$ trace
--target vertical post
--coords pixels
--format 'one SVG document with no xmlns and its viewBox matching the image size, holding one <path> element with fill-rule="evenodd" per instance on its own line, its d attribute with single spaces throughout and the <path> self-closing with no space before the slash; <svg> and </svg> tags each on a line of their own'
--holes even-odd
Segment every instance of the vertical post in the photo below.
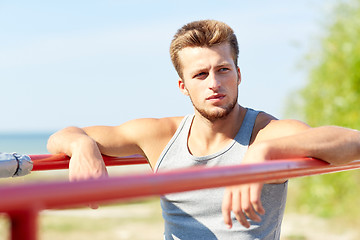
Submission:
<svg viewBox="0 0 360 240">
<path fill-rule="evenodd" d="M 25 209 L 10 213 L 9 215 L 11 223 L 11 240 L 36 240 L 37 238 L 38 224 L 38 211 L 35 209 L 30 209 Z"/>
</svg>

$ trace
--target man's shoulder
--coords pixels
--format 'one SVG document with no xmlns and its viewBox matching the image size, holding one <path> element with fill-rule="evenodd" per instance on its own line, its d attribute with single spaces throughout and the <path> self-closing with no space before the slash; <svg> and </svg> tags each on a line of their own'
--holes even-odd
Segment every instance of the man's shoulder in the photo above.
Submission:
<svg viewBox="0 0 360 240">
<path fill-rule="evenodd" d="M 171 127 L 174 128 L 178 128 L 178 127 L 184 118 L 184 116 L 177 116 L 175 117 L 167 117 L 154 119 L 158 125 L 163 126 Z"/>
<path fill-rule="evenodd" d="M 184 116 L 179 116 L 177 117 L 170 117 L 160 118 L 158 119 L 158 123 L 159 127 L 165 127 L 173 132 L 175 132 L 180 125 L 182 121 L 184 118 Z"/>
<path fill-rule="evenodd" d="M 292 119 L 288 119 L 280 120 L 269 114 L 264 112 L 260 112 L 257 117 L 255 125 L 253 130 L 254 140 L 258 141 L 272 139 L 281 137 L 295 134 L 305 130 L 309 128 L 309 126 L 303 122 L 298 120 Z"/>
<path fill-rule="evenodd" d="M 133 124 L 138 128 L 143 128 L 147 129 L 147 132 L 155 132 L 162 133 L 167 132 L 171 133 L 176 131 L 184 117 L 166 117 L 162 118 L 145 118 L 133 120 Z"/>
<path fill-rule="evenodd" d="M 254 126 L 253 131 L 253 133 L 257 133 L 261 130 L 268 126 L 271 122 L 278 121 L 278 119 L 270 114 L 269 114 L 265 112 L 260 111 L 257 116 Z"/>
<path fill-rule="evenodd" d="M 263 127 L 270 123 L 272 121 L 277 121 L 278 119 L 272 115 L 268 113 L 262 111 L 261 110 L 258 114 L 255 124 L 258 125 L 263 126 Z"/>
</svg>

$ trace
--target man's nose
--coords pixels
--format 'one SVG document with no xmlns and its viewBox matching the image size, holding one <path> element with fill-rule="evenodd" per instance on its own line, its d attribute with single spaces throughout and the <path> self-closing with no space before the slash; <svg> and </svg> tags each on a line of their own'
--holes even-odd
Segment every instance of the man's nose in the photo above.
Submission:
<svg viewBox="0 0 360 240">
<path fill-rule="evenodd" d="M 210 74 L 209 77 L 209 88 L 214 91 L 217 91 L 220 87 L 221 84 L 219 76 L 216 76 L 216 74 Z"/>
</svg>

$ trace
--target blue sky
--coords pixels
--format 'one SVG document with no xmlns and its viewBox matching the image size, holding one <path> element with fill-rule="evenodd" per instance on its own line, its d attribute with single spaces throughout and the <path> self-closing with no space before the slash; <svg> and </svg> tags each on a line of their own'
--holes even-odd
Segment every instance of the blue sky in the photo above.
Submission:
<svg viewBox="0 0 360 240">
<path fill-rule="evenodd" d="M 322 21 L 335 1 L 317 0 L 288 1 L 284 0 L 266 1 L 187 1 L 147 1 L 143 0 L 119 1 L 19 1 L 1 0 L 0 5 L 0 103 L 2 114 L 0 121 L 0 132 L 17 132 L 54 131 L 67 126 L 117 125 L 133 118 L 179 116 L 194 112 L 191 103 L 177 88 L 177 75 L 171 64 L 168 50 L 171 39 L 178 28 L 190 21 L 202 19 L 216 19 L 228 23 L 234 30 L 239 40 L 240 48 L 239 64 L 242 74 L 239 101 L 242 105 L 266 111 L 282 119 L 286 97 L 294 90 L 302 86 L 306 81 L 306 72 L 297 66 L 321 32 Z"/>
</svg>

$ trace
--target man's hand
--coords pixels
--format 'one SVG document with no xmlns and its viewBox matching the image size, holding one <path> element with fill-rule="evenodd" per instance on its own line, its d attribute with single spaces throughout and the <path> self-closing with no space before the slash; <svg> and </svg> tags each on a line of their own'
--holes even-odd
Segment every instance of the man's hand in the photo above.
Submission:
<svg viewBox="0 0 360 240">
<path fill-rule="evenodd" d="M 97 144 L 94 140 L 87 135 L 85 131 L 79 128 L 75 127 L 68 127 L 54 134 L 49 138 L 47 146 L 49 152 L 53 154 L 61 153 L 65 153 L 71 157 L 69 165 L 69 177 L 70 181 L 76 181 L 88 179 L 94 179 L 108 176 L 108 175 L 101 153 Z M 93 208 L 97 208 L 97 204 L 88 204 Z"/>
<path fill-rule="evenodd" d="M 227 225 L 229 229 L 232 227 L 231 211 L 234 213 L 236 218 L 244 227 L 249 228 L 250 224 L 246 217 L 246 216 L 252 220 L 258 222 L 262 221 L 260 215 L 266 214 L 260 199 L 261 197 L 261 192 L 263 184 L 261 183 L 254 184 L 250 184 L 226 187 L 222 205 L 222 212 L 224 219 L 225 224 Z"/>
<path fill-rule="evenodd" d="M 69 177 L 70 181 L 76 181 L 88 179 L 95 179 L 108 176 L 107 170 L 106 168 L 100 152 L 98 149 L 90 149 L 86 151 L 81 151 L 81 150 L 73 152 L 70 160 L 69 169 Z"/>
<path fill-rule="evenodd" d="M 232 211 L 237 219 L 243 227 L 250 228 L 250 223 L 246 217 L 256 222 L 260 222 L 262 218 L 258 215 L 264 215 L 265 211 L 262 205 L 261 200 L 261 194 L 263 183 L 255 183 L 251 184 L 246 184 L 227 187 L 223 198 L 222 207 L 222 212 L 225 224 L 230 228 L 232 227 L 231 212 Z M 267 158 L 265 148 L 259 145 L 252 145 L 248 150 L 241 164 L 247 164 L 265 162 Z"/>
<path fill-rule="evenodd" d="M 90 179 L 95 179 L 109 176 L 101 154 L 96 144 L 93 140 L 89 138 L 90 141 L 82 141 L 81 144 L 77 144 L 76 150 L 73 151 L 70 161 L 69 166 L 69 181 L 76 181 Z M 99 206 L 95 203 L 88 203 L 89 207 L 96 210 Z"/>
<path fill-rule="evenodd" d="M 88 153 L 78 152 L 73 154 L 70 160 L 69 169 L 69 177 L 70 181 L 76 181 L 90 179 L 94 179 L 108 176 L 108 174 L 100 152 L 97 154 L 88 156 L 90 155 L 86 154 Z M 89 203 L 88 206 L 93 209 L 97 209 L 99 204 L 93 203 Z"/>
<path fill-rule="evenodd" d="M 69 177 L 70 181 L 75 181 L 94 178 L 99 178 L 108 175 L 105 165 L 103 161 L 101 153 L 97 144 L 95 140 L 88 136 L 84 130 L 80 128 L 74 127 L 68 127 L 64 129 L 57 132 L 50 136 L 47 146 L 49 152 L 53 154 L 64 153 L 71 157 L 69 167 Z"/>
</svg>

